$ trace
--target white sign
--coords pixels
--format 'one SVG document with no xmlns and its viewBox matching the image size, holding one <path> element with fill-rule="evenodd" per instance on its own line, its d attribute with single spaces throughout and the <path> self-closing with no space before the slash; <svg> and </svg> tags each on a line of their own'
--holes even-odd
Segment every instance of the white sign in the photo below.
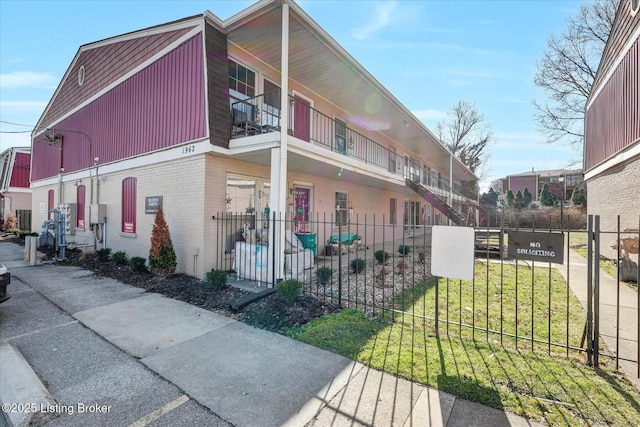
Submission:
<svg viewBox="0 0 640 427">
<path fill-rule="evenodd" d="M 431 274 L 435 276 L 452 278 L 464 280 L 473 280 L 474 270 L 474 252 L 475 238 L 474 229 L 469 227 L 447 226 L 433 226 L 432 231 L 431 260 Z"/>
<path fill-rule="evenodd" d="M 40 203 L 39 206 L 39 212 L 44 213 L 45 211 L 45 203 Z"/>
</svg>

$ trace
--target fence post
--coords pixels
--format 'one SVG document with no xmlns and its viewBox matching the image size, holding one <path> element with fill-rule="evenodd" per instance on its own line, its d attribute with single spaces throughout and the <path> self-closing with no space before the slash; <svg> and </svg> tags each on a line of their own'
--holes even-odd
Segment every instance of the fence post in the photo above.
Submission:
<svg viewBox="0 0 640 427">
<path fill-rule="evenodd" d="M 439 337 L 439 277 L 435 275 L 435 325 L 436 337 Z"/>
<path fill-rule="evenodd" d="M 592 332 L 593 328 L 593 289 L 592 285 L 593 275 L 593 240 L 594 236 L 593 231 L 593 215 L 588 215 L 587 244 L 587 316 L 586 325 L 587 357 L 587 363 L 589 366 L 593 366 L 593 336 Z"/>
<path fill-rule="evenodd" d="M 599 319 L 600 285 L 599 281 L 600 269 L 599 265 L 600 255 L 600 216 L 596 214 L 595 221 L 595 226 L 594 245 L 595 243 L 594 260 L 595 271 L 594 280 L 594 325 L 593 338 L 594 360 L 594 367 L 598 369 L 599 363 Z"/>
<path fill-rule="evenodd" d="M 338 307 L 342 309 L 341 299 L 342 301 L 342 225 L 339 225 L 338 228 Z"/>
</svg>

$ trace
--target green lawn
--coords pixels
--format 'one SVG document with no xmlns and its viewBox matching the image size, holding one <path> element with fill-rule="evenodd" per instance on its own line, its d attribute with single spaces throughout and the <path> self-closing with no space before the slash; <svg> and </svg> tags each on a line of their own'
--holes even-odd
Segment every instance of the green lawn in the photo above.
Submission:
<svg viewBox="0 0 640 427">
<path fill-rule="evenodd" d="M 289 330 L 288 335 L 305 342 L 343 355 L 378 369 L 478 402 L 505 410 L 552 425 L 640 425 L 640 394 L 630 383 L 622 378 L 609 366 L 603 363 L 597 371 L 585 365 L 585 354 L 548 345 L 549 339 L 553 342 L 565 342 L 567 338 L 567 307 L 569 307 L 568 332 L 570 345 L 579 346 L 585 316 L 572 294 L 568 299 L 566 284 L 555 270 L 540 267 L 535 269 L 519 266 L 516 285 L 515 266 L 505 264 L 500 281 L 500 264 L 477 263 L 475 283 L 443 280 L 439 282 L 439 319 L 447 319 L 447 296 L 449 320 L 469 324 L 474 323 L 480 330 L 448 325 L 441 321 L 438 338 L 432 319 L 435 307 L 435 280 L 431 279 L 397 297 L 398 303 L 417 316 L 393 314 L 393 322 L 370 318 L 359 310 L 349 309 L 315 320 L 300 328 Z M 519 335 L 531 338 L 532 323 L 534 339 L 542 341 L 535 344 L 525 339 L 516 340 L 506 335 L 514 333 L 517 325 Z M 502 331 L 503 335 L 487 332 L 487 328 Z M 549 311 L 552 325 L 549 329 Z M 518 311 L 515 315 L 516 299 Z"/>
</svg>

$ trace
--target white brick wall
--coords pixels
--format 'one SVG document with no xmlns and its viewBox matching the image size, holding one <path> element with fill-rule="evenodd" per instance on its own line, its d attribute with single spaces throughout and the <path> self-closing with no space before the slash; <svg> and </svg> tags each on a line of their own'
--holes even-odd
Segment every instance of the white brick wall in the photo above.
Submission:
<svg viewBox="0 0 640 427">
<path fill-rule="evenodd" d="M 620 230 L 640 227 L 640 157 L 621 165 L 617 166 L 598 176 L 587 181 L 588 215 L 600 215 L 600 230 L 609 232 L 617 230 L 618 215 L 620 215 Z M 616 243 L 617 235 L 602 233 L 601 238 L 601 254 L 611 259 L 615 259 L 618 252 L 610 247 Z"/>
<path fill-rule="evenodd" d="M 226 210 L 226 177 L 229 173 L 257 178 L 270 181 L 270 167 L 209 153 L 134 168 L 123 171 L 100 174 L 106 177 L 95 190 L 99 203 L 107 206 L 107 227 L 106 246 L 114 251 L 125 251 L 129 257 L 136 256 L 148 258 L 151 232 L 155 216 L 144 212 L 146 196 L 162 196 L 164 213 L 171 235 L 178 262 L 177 272 L 201 277 L 215 266 L 221 255 L 217 252 L 224 249 L 216 234 L 219 224 L 211 217 Z M 403 214 L 405 200 L 417 201 L 424 205 L 419 196 L 407 190 L 403 185 L 387 184 L 386 188 L 367 186 L 337 177 L 333 179 L 320 177 L 305 173 L 289 172 L 287 187 L 292 188 L 295 184 L 312 183 L 312 201 L 311 208 L 315 218 L 327 219 L 328 225 L 312 231 L 317 232 L 318 252 L 322 252 L 325 240 L 337 231 L 329 221 L 335 213 L 335 191 L 348 191 L 348 197 L 354 212 L 350 232 L 365 235 L 364 228 L 356 226 L 357 221 L 361 223 L 374 221 L 378 224 L 389 221 L 389 198 L 397 199 L 397 226 L 376 229 L 375 241 L 401 237 Z M 121 212 L 122 180 L 128 177 L 137 177 L 136 236 L 130 236 L 121 232 Z M 40 231 L 40 226 L 47 216 L 45 212 L 39 212 L 39 203 L 47 204 L 47 191 L 54 188 L 56 206 L 59 198 L 58 183 L 34 188 L 32 205 L 34 230 Z M 79 243 L 93 243 L 93 237 L 89 227 L 90 186 L 88 178 L 83 178 L 83 184 L 87 186 L 85 215 L 87 227 L 83 230 L 79 230 L 69 239 Z M 76 180 L 63 183 L 63 203 L 76 203 Z M 369 243 L 375 240 L 371 232 L 366 238 Z"/>
</svg>

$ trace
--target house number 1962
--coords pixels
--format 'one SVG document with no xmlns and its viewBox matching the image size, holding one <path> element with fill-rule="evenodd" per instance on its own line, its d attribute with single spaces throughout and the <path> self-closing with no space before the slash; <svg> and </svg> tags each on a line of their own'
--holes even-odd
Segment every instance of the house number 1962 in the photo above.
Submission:
<svg viewBox="0 0 640 427">
<path fill-rule="evenodd" d="M 183 147 L 181 152 L 182 154 L 186 154 L 191 153 L 196 151 L 196 149 L 195 145 L 191 145 Z"/>
</svg>

